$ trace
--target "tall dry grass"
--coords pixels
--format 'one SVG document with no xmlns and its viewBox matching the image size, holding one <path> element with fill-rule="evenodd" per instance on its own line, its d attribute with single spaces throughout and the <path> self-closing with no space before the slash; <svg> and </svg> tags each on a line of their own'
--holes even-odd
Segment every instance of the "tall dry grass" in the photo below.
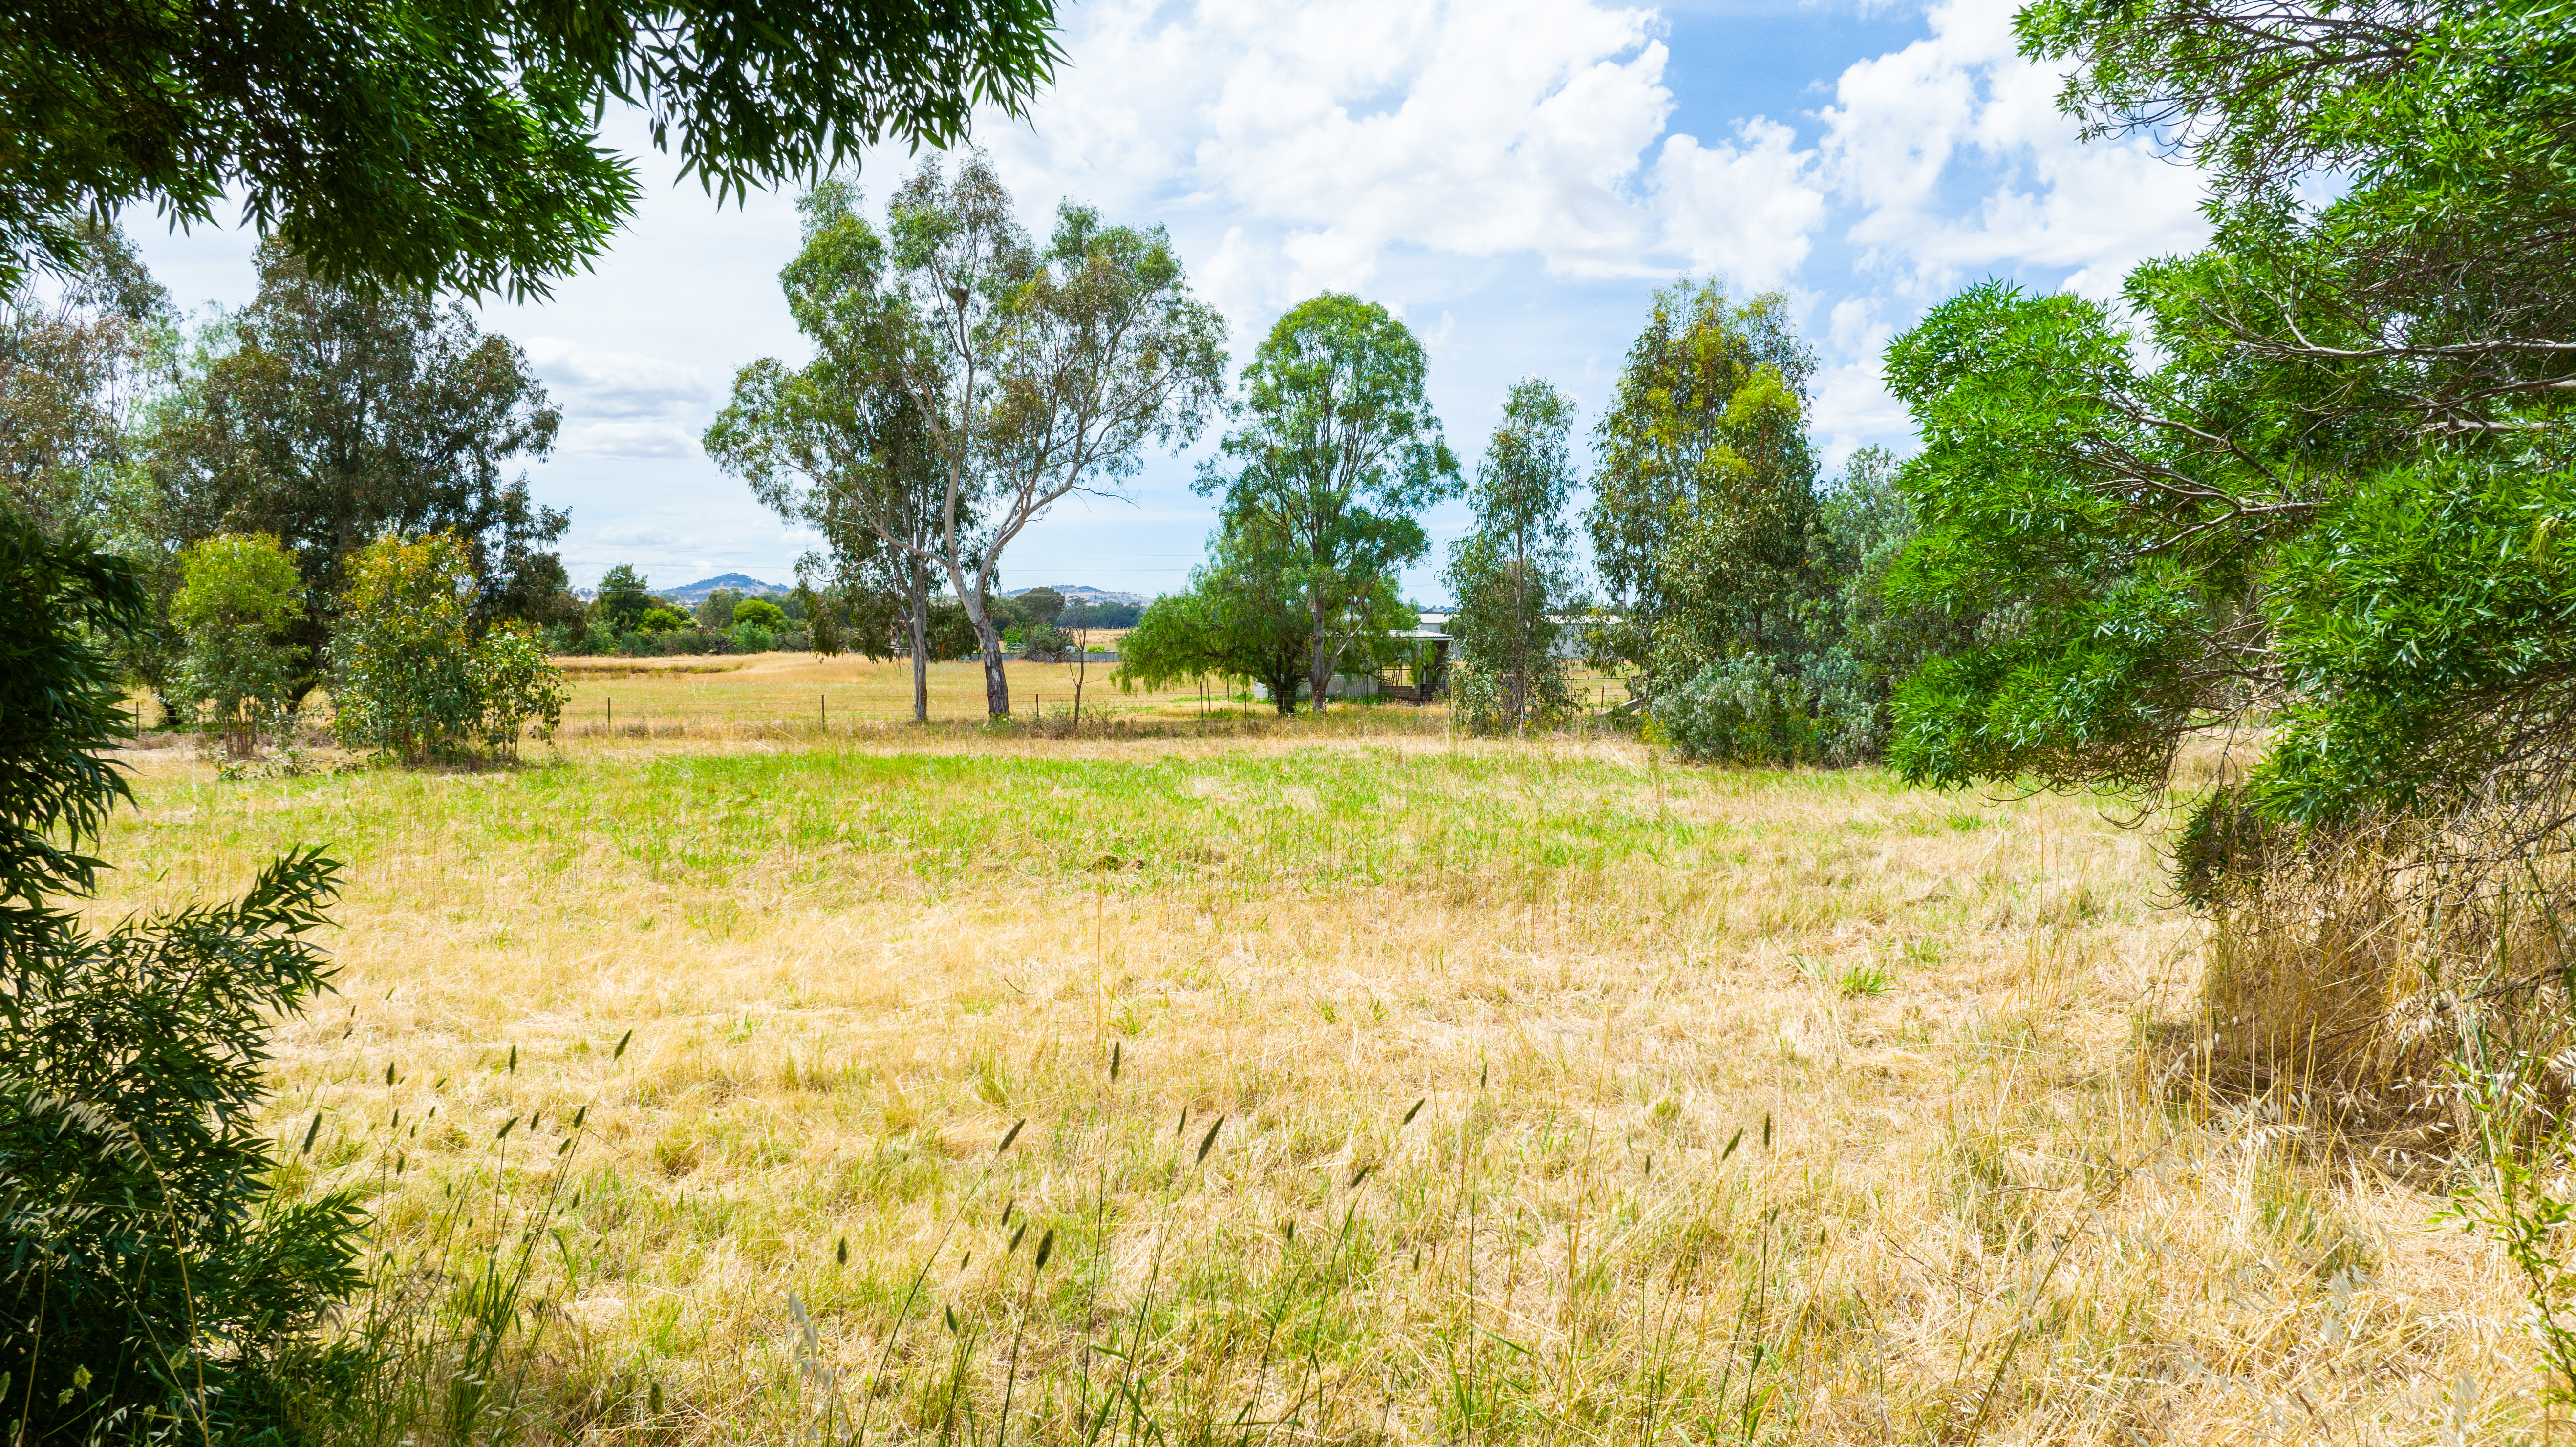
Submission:
<svg viewBox="0 0 2576 1447">
<path fill-rule="evenodd" d="M 2517 1061 L 2551 1062 L 2571 1046 L 2570 929 L 2576 927 L 2576 862 L 2564 849 L 2530 848 L 2467 820 L 2442 828 L 2367 827 L 2273 851 L 2260 868 L 2220 879 L 2211 899 L 2199 1038 L 2176 1068 L 2197 1070 L 2219 1089 L 2256 1099 L 2395 1165 L 2439 1171 L 2454 1166 L 2464 1143 L 2497 1123 L 2478 1119 L 2463 1078 Z M 2536 1082 L 2562 1104 L 2562 1082 Z"/>
<path fill-rule="evenodd" d="M 1879 775 L 1679 772 L 1625 744 L 1489 744 L 1341 732 L 1248 739 L 584 742 L 546 768 L 217 782 L 184 754 L 154 755 L 105 855 L 125 862 L 107 910 L 200 896 L 290 840 L 333 840 L 352 862 L 339 1003 L 285 1031 L 275 1114 L 282 1137 L 325 1123 L 288 1190 L 358 1182 L 376 1193 L 385 1250 L 436 1282 L 462 1199 L 494 1203 L 471 1231 L 541 1230 L 516 1331 L 525 1409 L 577 1441 L 1463 1442 L 2404 1443 L 2534 1440 L 2545 1430 L 2510 1270 L 2474 1238 L 2435 1224 L 2425 1183 L 2313 1148 L 2260 1107 L 2161 1072 L 2158 1040 L 2195 1015 L 2202 926 L 2170 906 L 2151 843 L 2078 800 L 1949 798 L 1901 790 Z M 545 1217 L 533 1203 L 560 1159 L 572 1191 Z"/>
</svg>

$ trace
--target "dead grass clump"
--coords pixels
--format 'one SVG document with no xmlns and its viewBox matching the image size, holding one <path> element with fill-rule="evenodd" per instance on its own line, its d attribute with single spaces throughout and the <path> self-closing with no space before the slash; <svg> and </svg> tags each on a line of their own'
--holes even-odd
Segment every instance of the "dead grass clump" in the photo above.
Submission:
<svg viewBox="0 0 2576 1447">
<path fill-rule="evenodd" d="M 2568 990 L 2568 925 L 2576 922 L 2576 861 L 2563 851 L 2509 849 L 2457 826 L 2429 836 L 2378 827 L 2265 859 L 2258 874 L 2223 881 L 2212 894 L 2200 1034 L 2167 1067 L 2175 1075 L 2227 1096 L 2260 1100 L 2289 1128 L 2338 1132 L 2376 1150 L 2427 1164 L 2447 1161 L 2468 1137 L 2457 1069 L 2479 1056 L 2547 1061 L 2576 1040 Z"/>
</svg>

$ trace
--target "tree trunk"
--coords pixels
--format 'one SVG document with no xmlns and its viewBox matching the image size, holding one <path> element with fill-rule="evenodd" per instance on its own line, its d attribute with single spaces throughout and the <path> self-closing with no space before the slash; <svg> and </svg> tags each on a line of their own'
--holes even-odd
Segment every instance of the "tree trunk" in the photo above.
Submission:
<svg viewBox="0 0 2576 1447">
<path fill-rule="evenodd" d="M 1080 720 L 1084 683 L 1087 677 L 1087 644 L 1088 630 L 1087 626 L 1078 631 L 1076 648 L 1077 658 L 1077 667 L 1072 718 L 1073 727 L 1078 731 Z"/>
<path fill-rule="evenodd" d="M 987 696 L 988 721 L 1006 719 L 1012 714 L 1001 639 L 992 621 L 979 588 L 974 594 L 962 598 L 981 646 Z"/>
<path fill-rule="evenodd" d="M 968 588 L 963 570 L 951 559 L 946 563 L 951 582 L 977 636 L 983 659 L 987 697 L 988 722 L 1010 718 L 1011 713 L 1009 693 L 999 632 L 992 624 L 984 593 L 986 579 L 979 574 L 975 588 Z"/>
<path fill-rule="evenodd" d="M 927 724 L 928 718 L 927 656 L 929 603 L 927 581 L 920 574 L 916 563 L 911 589 L 910 608 L 911 657 L 913 680 L 913 709 L 916 724 Z"/>
<path fill-rule="evenodd" d="M 987 694 L 988 720 L 1006 719 L 1012 714 L 1001 643 L 998 634 L 990 625 L 989 621 L 978 620 L 978 633 L 983 645 L 983 659 Z"/>
</svg>

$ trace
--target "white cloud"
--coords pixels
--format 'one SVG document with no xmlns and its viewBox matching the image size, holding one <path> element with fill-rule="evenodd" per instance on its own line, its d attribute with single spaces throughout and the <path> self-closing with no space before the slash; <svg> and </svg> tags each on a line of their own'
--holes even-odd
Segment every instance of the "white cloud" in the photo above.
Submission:
<svg viewBox="0 0 2576 1447">
<path fill-rule="evenodd" d="M 558 432 L 557 447 L 560 452 L 574 456 L 637 458 L 685 458 L 698 454 L 696 434 L 683 424 L 662 418 L 614 421 L 569 421 Z"/>
<path fill-rule="evenodd" d="M 524 345 L 531 362 L 566 414 L 557 438 L 557 451 L 568 456 L 632 458 L 685 458 L 697 456 L 698 415 L 710 394 L 700 370 L 642 353 L 595 350 L 553 336 L 533 336 Z"/>
<path fill-rule="evenodd" d="M 1910 425 L 1902 405 L 1885 389 L 1881 359 L 1897 328 L 1882 318 L 1880 305 L 1868 299 L 1846 298 L 1831 308 L 1823 352 L 1838 360 L 1826 366 L 1818 379 L 1813 416 L 1814 429 L 1820 437 L 1820 458 L 1828 471 L 1838 470 L 1854 451 L 1863 446 L 1901 436 Z"/>
<path fill-rule="evenodd" d="M 1717 272 L 1742 289 L 1759 290 L 1785 284 L 1799 269 L 1811 250 L 1811 236 L 1824 222 L 1829 202 L 1818 178 L 1814 152 L 1797 149 L 1795 133 L 1786 126 L 1758 117 L 1739 125 L 1737 143 L 1704 147 L 1694 137 L 1679 134 L 1666 141 L 1656 166 L 1657 186 L 1666 207 L 1661 236 L 1668 249 L 1687 258 L 1693 268 Z"/>
<path fill-rule="evenodd" d="M 1894 273 L 1899 291 L 1919 302 L 1940 296 L 1975 273 L 2028 266 L 2073 271 L 2066 285 L 2096 295 L 2112 291 L 2129 268 L 2148 257 L 2197 245 L 2207 231 L 2198 209 L 2204 193 L 2197 173 L 2162 160 L 2143 140 L 2081 142 L 2074 122 L 2055 108 L 2058 74 L 2017 54 L 2009 25 L 2015 0 L 1943 0 L 1930 14 L 1931 35 L 1894 52 L 1852 64 L 1839 77 L 1819 151 L 1839 195 L 1861 212 L 1847 234 L 1863 251 L 1862 266 Z"/>
<path fill-rule="evenodd" d="M 682 534 L 667 528 L 637 525 L 613 525 L 598 529 L 594 535 L 598 541 L 613 545 L 676 547 L 688 541 Z"/>
<path fill-rule="evenodd" d="M 551 389 L 566 396 L 583 415 L 625 417 L 656 415 L 704 402 L 709 390 L 699 369 L 638 353 L 591 350 L 549 335 L 528 338 L 525 349 L 538 374 Z"/>
<path fill-rule="evenodd" d="M 1642 158 L 1661 135 L 1672 106 L 1655 12 L 1568 0 L 1503 0 L 1489 4 L 1334 0 L 1284 9 L 1247 0 L 1204 0 L 1190 7 L 1115 0 L 1077 10 L 1067 47 L 1076 60 L 1021 127 L 986 135 L 1007 178 L 1027 198 L 1082 195 L 1115 212 L 1142 209 L 1225 218 L 1224 245 L 1206 268 L 1212 295 L 1238 316 L 1274 310 L 1318 288 L 1368 285 L 1390 246 L 1479 258 L 1534 252 L 1554 274 L 1595 277 L 1655 271 L 1656 220 L 1639 187 Z"/>
<path fill-rule="evenodd" d="M 1828 305 L 1860 292 L 1910 314 L 1976 275 L 2041 270 L 2093 295 L 2110 290 L 2136 261 L 2198 241 L 2198 178 L 2134 143 L 2084 143 L 2054 104 L 2058 76 L 2018 56 L 2009 24 L 2015 0 L 1939 0 L 1922 40 L 1848 65 L 1833 82 L 1831 102 L 1809 117 L 1741 117 L 1715 139 L 1672 132 L 1674 63 L 1658 11 L 1589 0 L 1325 0 L 1284 10 L 1246 0 L 1100 0 L 1071 13 L 1070 66 L 1025 123 L 984 134 L 1034 219 L 1062 195 L 1094 200 L 1115 215 L 1163 216 L 1184 237 L 1202 287 L 1245 333 L 1298 299 L 1325 288 L 1363 290 L 1403 312 L 1456 307 L 1500 258 L 1533 257 L 1545 275 L 1577 281 L 1714 274 L 1745 290 L 1782 286 Z M 1905 424 L 1877 381 L 1876 354 L 1899 322 L 1829 329 L 1818 423 L 1848 437 L 1882 438 Z M 1831 240 L 1853 284 L 1808 275 Z"/>
</svg>

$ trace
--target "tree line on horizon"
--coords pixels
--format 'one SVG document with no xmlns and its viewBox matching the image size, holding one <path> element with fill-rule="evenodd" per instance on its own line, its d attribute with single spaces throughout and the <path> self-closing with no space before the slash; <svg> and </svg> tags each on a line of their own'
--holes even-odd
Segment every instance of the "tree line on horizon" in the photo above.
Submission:
<svg viewBox="0 0 2576 1447">
<path fill-rule="evenodd" d="M 1124 687 L 1213 675 L 1262 684 L 1282 713 L 1327 698 L 1333 677 L 1394 662 L 1417 615 L 1398 594 L 1397 574 L 1430 552 L 1421 513 L 1463 495 L 1477 520 L 1445 570 L 1463 655 L 1456 696 L 1474 726 L 1520 729 L 1565 721 L 1565 659 L 1578 651 L 1622 672 L 1668 737 L 1695 758 L 1856 763 L 1879 755 L 1890 688 L 1925 641 L 1892 621 L 1877 585 L 1909 526 L 1884 454 L 1864 454 L 1841 478 L 1820 484 L 1807 428 L 1813 363 L 1776 294 L 1735 302 L 1715 283 L 1680 283 L 1660 295 L 1595 439 L 1602 462 L 1585 522 L 1606 593 L 1596 610 L 1582 588 L 1571 533 L 1573 402 L 1539 378 L 1516 387 L 1474 480 L 1466 479 L 1426 393 L 1428 356 L 1403 322 L 1378 303 L 1327 292 L 1284 313 L 1229 387 L 1220 321 L 1194 296 L 1162 230 L 1119 227 L 1068 201 L 1045 245 L 1022 233 L 991 165 L 978 154 L 955 166 L 925 160 L 872 221 L 847 181 L 829 180 L 803 197 L 804 245 L 780 276 L 791 312 L 816 349 L 804 367 L 766 358 L 743 368 L 704 448 L 785 520 L 816 529 L 825 544 L 800 565 L 888 650 L 915 658 L 914 716 L 925 719 L 935 612 L 954 605 L 981 644 L 991 716 L 1009 713 L 998 574 L 1006 547 L 1056 502 L 1077 492 L 1114 493 L 1154 446 L 1178 451 L 1220 418 L 1229 424 L 1193 486 L 1218 503 L 1219 523 L 1188 589 L 1149 605 L 1121 646 Z"/>
</svg>

